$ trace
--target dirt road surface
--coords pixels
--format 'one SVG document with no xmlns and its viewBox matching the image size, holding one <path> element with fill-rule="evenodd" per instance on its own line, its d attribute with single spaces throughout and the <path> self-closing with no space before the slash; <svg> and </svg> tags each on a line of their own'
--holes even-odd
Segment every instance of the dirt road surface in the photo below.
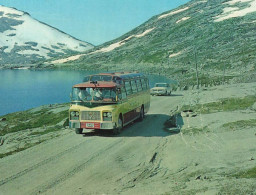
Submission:
<svg viewBox="0 0 256 195">
<path fill-rule="evenodd" d="M 42 143 L 36 146 L 10 156 L 0 159 L 0 195 L 19 194 L 113 194 L 199 194 L 215 194 L 221 188 L 229 187 L 229 183 L 223 173 L 223 169 L 227 172 L 231 171 L 229 163 L 231 159 L 235 159 L 232 163 L 243 161 L 242 165 L 251 163 L 247 152 L 243 154 L 243 150 L 248 150 L 249 146 L 241 140 L 245 137 L 252 141 L 256 138 L 246 135 L 252 132 L 244 133 L 238 131 L 238 135 L 214 132 L 192 136 L 179 133 L 174 133 L 164 130 L 164 123 L 169 117 L 170 110 L 175 110 L 183 99 L 182 95 L 177 94 L 169 97 L 152 97 L 150 110 L 143 122 L 137 122 L 125 128 L 120 135 L 114 136 L 107 132 L 86 132 L 82 135 L 77 135 L 72 131 L 56 138 Z M 239 158 L 236 157 L 237 153 L 231 154 L 230 149 L 239 151 Z M 249 183 L 250 187 L 255 184 Z"/>
</svg>

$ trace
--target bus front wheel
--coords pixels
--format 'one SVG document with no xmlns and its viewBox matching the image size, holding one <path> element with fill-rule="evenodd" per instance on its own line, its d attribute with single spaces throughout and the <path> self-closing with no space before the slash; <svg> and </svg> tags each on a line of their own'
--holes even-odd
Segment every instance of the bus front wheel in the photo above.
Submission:
<svg viewBox="0 0 256 195">
<path fill-rule="evenodd" d="M 118 120 L 117 128 L 116 126 L 113 130 L 113 133 L 116 135 L 120 134 L 123 127 L 123 122 L 121 116 L 120 116 Z"/>
<path fill-rule="evenodd" d="M 76 128 L 75 130 L 76 134 L 82 134 L 83 129 L 81 128 Z"/>
</svg>

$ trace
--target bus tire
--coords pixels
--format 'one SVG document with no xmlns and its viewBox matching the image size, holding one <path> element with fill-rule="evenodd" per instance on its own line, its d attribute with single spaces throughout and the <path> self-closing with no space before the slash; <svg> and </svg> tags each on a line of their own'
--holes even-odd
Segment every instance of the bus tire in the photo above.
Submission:
<svg viewBox="0 0 256 195">
<path fill-rule="evenodd" d="M 121 133 L 123 126 L 123 121 L 121 116 L 120 114 L 120 118 L 119 116 L 117 127 L 116 126 L 113 130 L 113 134 L 117 135 Z"/>
<path fill-rule="evenodd" d="M 138 119 L 138 121 L 141 121 L 139 122 L 143 121 L 143 120 L 145 116 L 144 110 L 144 106 L 142 106 L 140 111 L 140 115 Z"/>
<path fill-rule="evenodd" d="M 83 129 L 81 128 L 75 128 L 76 135 L 77 134 L 82 134 Z"/>
</svg>

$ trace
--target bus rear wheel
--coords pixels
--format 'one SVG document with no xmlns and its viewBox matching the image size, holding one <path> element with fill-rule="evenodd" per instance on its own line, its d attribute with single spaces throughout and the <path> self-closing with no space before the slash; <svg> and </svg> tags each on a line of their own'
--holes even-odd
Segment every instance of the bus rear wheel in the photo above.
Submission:
<svg viewBox="0 0 256 195">
<path fill-rule="evenodd" d="M 138 121 L 143 121 L 144 117 L 145 117 L 144 108 L 142 105 L 140 112 L 140 117 L 139 115 Z"/>
<path fill-rule="evenodd" d="M 118 120 L 117 128 L 116 126 L 113 130 L 113 134 L 117 135 L 120 134 L 123 127 L 123 122 L 121 116 L 120 116 Z"/>
<path fill-rule="evenodd" d="M 76 128 L 75 130 L 76 134 L 82 134 L 83 129 L 81 128 Z"/>
</svg>

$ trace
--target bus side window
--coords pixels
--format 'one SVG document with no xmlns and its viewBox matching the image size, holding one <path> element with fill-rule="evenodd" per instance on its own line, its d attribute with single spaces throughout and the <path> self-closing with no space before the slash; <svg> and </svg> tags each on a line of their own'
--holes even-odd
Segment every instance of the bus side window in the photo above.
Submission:
<svg viewBox="0 0 256 195">
<path fill-rule="evenodd" d="M 147 90 L 149 87 L 149 80 L 147 79 L 145 79 L 146 87 Z"/>
<path fill-rule="evenodd" d="M 127 97 L 127 95 L 124 87 L 121 88 L 122 99 L 126 99 Z"/>
<path fill-rule="evenodd" d="M 90 76 L 85 76 L 83 80 L 83 82 L 87 82 L 90 81 Z"/>
<path fill-rule="evenodd" d="M 132 80 L 131 83 L 132 91 L 133 93 L 137 93 L 137 88 L 135 80 Z"/>
<path fill-rule="evenodd" d="M 131 85 L 129 81 L 125 81 L 125 87 L 127 94 L 128 95 L 132 94 L 132 92 Z"/>
<path fill-rule="evenodd" d="M 137 80 L 136 80 L 138 92 L 142 91 L 142 89 L 141 80 L 139 79 Z"/>
<path fill-rule="evenodd" d="M 144 79 L 140 80 L 142 81 L 142 89 L 145 90 L 147 89 L 147 85 L 145 80 Z"/>
</svg>

